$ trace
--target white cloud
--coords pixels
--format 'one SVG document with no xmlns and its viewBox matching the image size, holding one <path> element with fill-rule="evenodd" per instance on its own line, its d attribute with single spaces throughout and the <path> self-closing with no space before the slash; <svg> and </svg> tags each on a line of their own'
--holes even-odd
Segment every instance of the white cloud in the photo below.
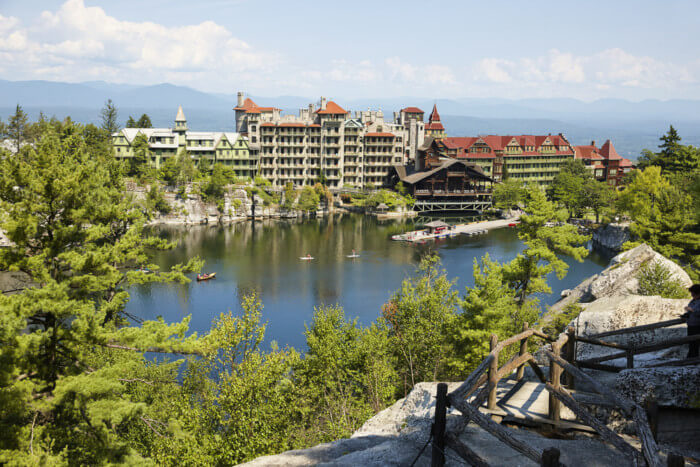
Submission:
<svg viewBox="0 0 700 467">
<path fill-rule="evenodd" d="M 493 58 L 484 58 L 477 62 L 473 70 L 473 76 L 476 81 L 501 84 L 506 83 L 522 87 L 557 84 L 564 85 L 579 85 L 601 90 L 619 87 L 660 88 L 671 88 L 680 84 L 697 83 L 698 74 L 692 72 L 689 67 L 661 61 L 647 56 L 636 56 L 617 48 L 612 48 L 590 55 L 578 56 L 552 48 L 545 56 L 520 58 L 515 60 Z"/>
<path fill-rule="evenodd" d="M 36 24 L 24 26 L 15 18 L 0 17 L 0 52 L 8 63 L 7 69 L 14 69 L 16 78 L 38 78 L 77 81 L 83 80 L 85 76 L 113 81 L 162 82 L 166 73 L 176 82 L 189 84 L 195 72 L 207 72 L 210 77 L 220 77 L 221 81 L 230 80 L 240 73 L 252 70 L 263 72 L 274 67 L 280 61 L 272 54 L 254 50 L 249 44 L 233 36 L 228 29 L 211 21 L 180 27 L 168 27 L 151 22 L 122 21 L 108 15 L 101 7 L 85 7 L 83 0 L 68 0 L 55 12 L 43 11 Z"/>
</svg>

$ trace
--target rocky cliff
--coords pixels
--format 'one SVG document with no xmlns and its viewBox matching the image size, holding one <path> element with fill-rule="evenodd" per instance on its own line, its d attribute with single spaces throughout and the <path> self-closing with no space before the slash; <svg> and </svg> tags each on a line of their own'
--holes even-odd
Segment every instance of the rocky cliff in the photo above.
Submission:
<svg viewBox="0 0 700 467">
<path fill-rule="evenodd" d="M 612 223 L 595 230 L 592 235 L 592 240 L 595 245 L 601 247 L 614 251 L 620 251 L 624 243 L 630 240 L 630 234 L 629 223 Z"/>
</svg>

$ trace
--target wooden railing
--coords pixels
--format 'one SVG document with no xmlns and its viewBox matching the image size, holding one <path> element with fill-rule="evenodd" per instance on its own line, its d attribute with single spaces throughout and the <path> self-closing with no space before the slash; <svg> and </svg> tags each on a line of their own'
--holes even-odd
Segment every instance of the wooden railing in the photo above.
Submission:
<svg viewBox="0 0 700 467">
<path fill-rule="evenodd" d="M 663 341 L 652 344 L 636 346 L 632 344 L 623 344 L 604 341 L 603 338 L 664 328 L 684 323 L 683 319 L 674 319 L 665 321 L 600 333 L 589 336 L 574 336 L 576 341 L 592 345 L 601 346 L 620 350 L 620 352 L 613 353 L 608 355 L 575 361 L 578 367 L 613 372 L 617 372 L 627 369 L 634 368 L 634 356 L 687 344 L 693 342 L 700 341 L 700 335 L 668 339 Z M 700 363 L 700 358 L 691 358 L 664 362 L 654 365 L 648 367 L 669 366 L 679 366 Z M 614 359 L 626 358 L 626 367 L 616 366 L 602 363 Z"/>
<path fill-rule="evenodd" d="M 524 366 L 528 364 L 549 393 L 548 406 L 548 419 L 555 427 L 560 420 L 562 404 L 572 411 L 577 418 L 595 430 L 601 438 L 619 450 L 636 465 L 662 466 L 658 448 L 650 427 L 645 410 L 633 401 L 618 395 L 579 369 L 577 365 L 587 367 L 576 360 L 575 349 L 576 342 L 581 342 L 615 348 L 624 348 L 624 352 L 608 358 L 628 357 L 628 365 L 633 363 L 629 356 L 654 350 L 679 345 L 699 339 L 682 338 L 669 340 L 663 343 L 631 349 L 627 346 L 601 341 L 601 337 L 658 328 L 678 324 L 680 319 L 605 333 L 590 337 L 576 336 L 574 328 L 570 327 L 555 340 L 538 330 L 529 328 L 525 323 L 522 332 L 499 343 L 496 335 L 490 335 L 490 353 L 486 357 L 458 388 L 448 394 L 446 383 L 438 383 L 437 400 L 432 435 L 432 466 L 443 466 L 445 461 L 445 448 L 449 448 L 472 466 L 489 466 L 487 462 L 459 439 L 459 434 L 469 422 L 473 422 L 510 447 L 543 466 L 559 466 L 559 451 L 555 448 L 539 451 L 513 436 L 510 431 L 479 410 L 484 403 L 489 410 L 496 409 L 498 382 L 515 371 L 517 381 L 524 377 Z M 642 447 L 640 452 L 600 421 L 573 397 L 569 390 L 582 381 L 598 393 L 586 402 L 595 405 L 605 405 L 614 407 L 627 417 L 634 420 Z M 550 363 L 547 377 L 528 350 L 528 342 L 534 337 L 551 343 L 551 350 L 543 350 Z M 457 408 L 461 414 L 460 422 L 454 432 L 445 433 L 447 406 Z M 518 344 L 519 348 L 516 354 L 499 368 L 499 356 L 509 346 Z M 668 465 L 683 465 L 682 457 L 668 454 Z"/>
</svg>

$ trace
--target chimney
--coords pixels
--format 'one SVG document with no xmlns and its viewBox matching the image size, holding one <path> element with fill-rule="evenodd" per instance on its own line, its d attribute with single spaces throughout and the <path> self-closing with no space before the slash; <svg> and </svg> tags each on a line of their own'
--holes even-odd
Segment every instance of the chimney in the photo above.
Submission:
<svg viewBox="0 0 700 467">
<path fill-rule="evenodd" d="M 322 96 L 320 100 L 320 109 L 325 111 L 327 103 L 327 99 L 326 98 Z"/>
<path fill-rule="evenodd" d="M 591 142 L 591 146 L 594 146 L 595 148 L 595 140 L 592 140 Z"/>
<path fill-rule="evenodd" d="M 244 93 L 240 91 L 237 94 L 237 105 L 238 107 L 242 107 L 244 103 Z"/>
</svg>

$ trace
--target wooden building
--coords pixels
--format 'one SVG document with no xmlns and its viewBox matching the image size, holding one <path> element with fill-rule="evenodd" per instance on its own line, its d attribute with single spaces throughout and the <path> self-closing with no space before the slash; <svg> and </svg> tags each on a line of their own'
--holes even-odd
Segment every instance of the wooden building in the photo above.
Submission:
<svg viewBox="0 0 700 467">
<path fill-rule="evenodd" d="M 418 150 L 418 156 L 414 165 L 407 165 L 395 166 L 394 183 L 402 182 L 407 188 L 408 192 L 417 200 L 413 208 L 419 212 L 442 211 L 476 211 L 480 212 L 491 207 L 492 199 L 493 180 L 483 172 L 482 168 L 475 164 L 471 164 L 463 161 L 442 156 L 438 144 L 431 138 L 426 138 L 424 145 Z"/>
</svg>

